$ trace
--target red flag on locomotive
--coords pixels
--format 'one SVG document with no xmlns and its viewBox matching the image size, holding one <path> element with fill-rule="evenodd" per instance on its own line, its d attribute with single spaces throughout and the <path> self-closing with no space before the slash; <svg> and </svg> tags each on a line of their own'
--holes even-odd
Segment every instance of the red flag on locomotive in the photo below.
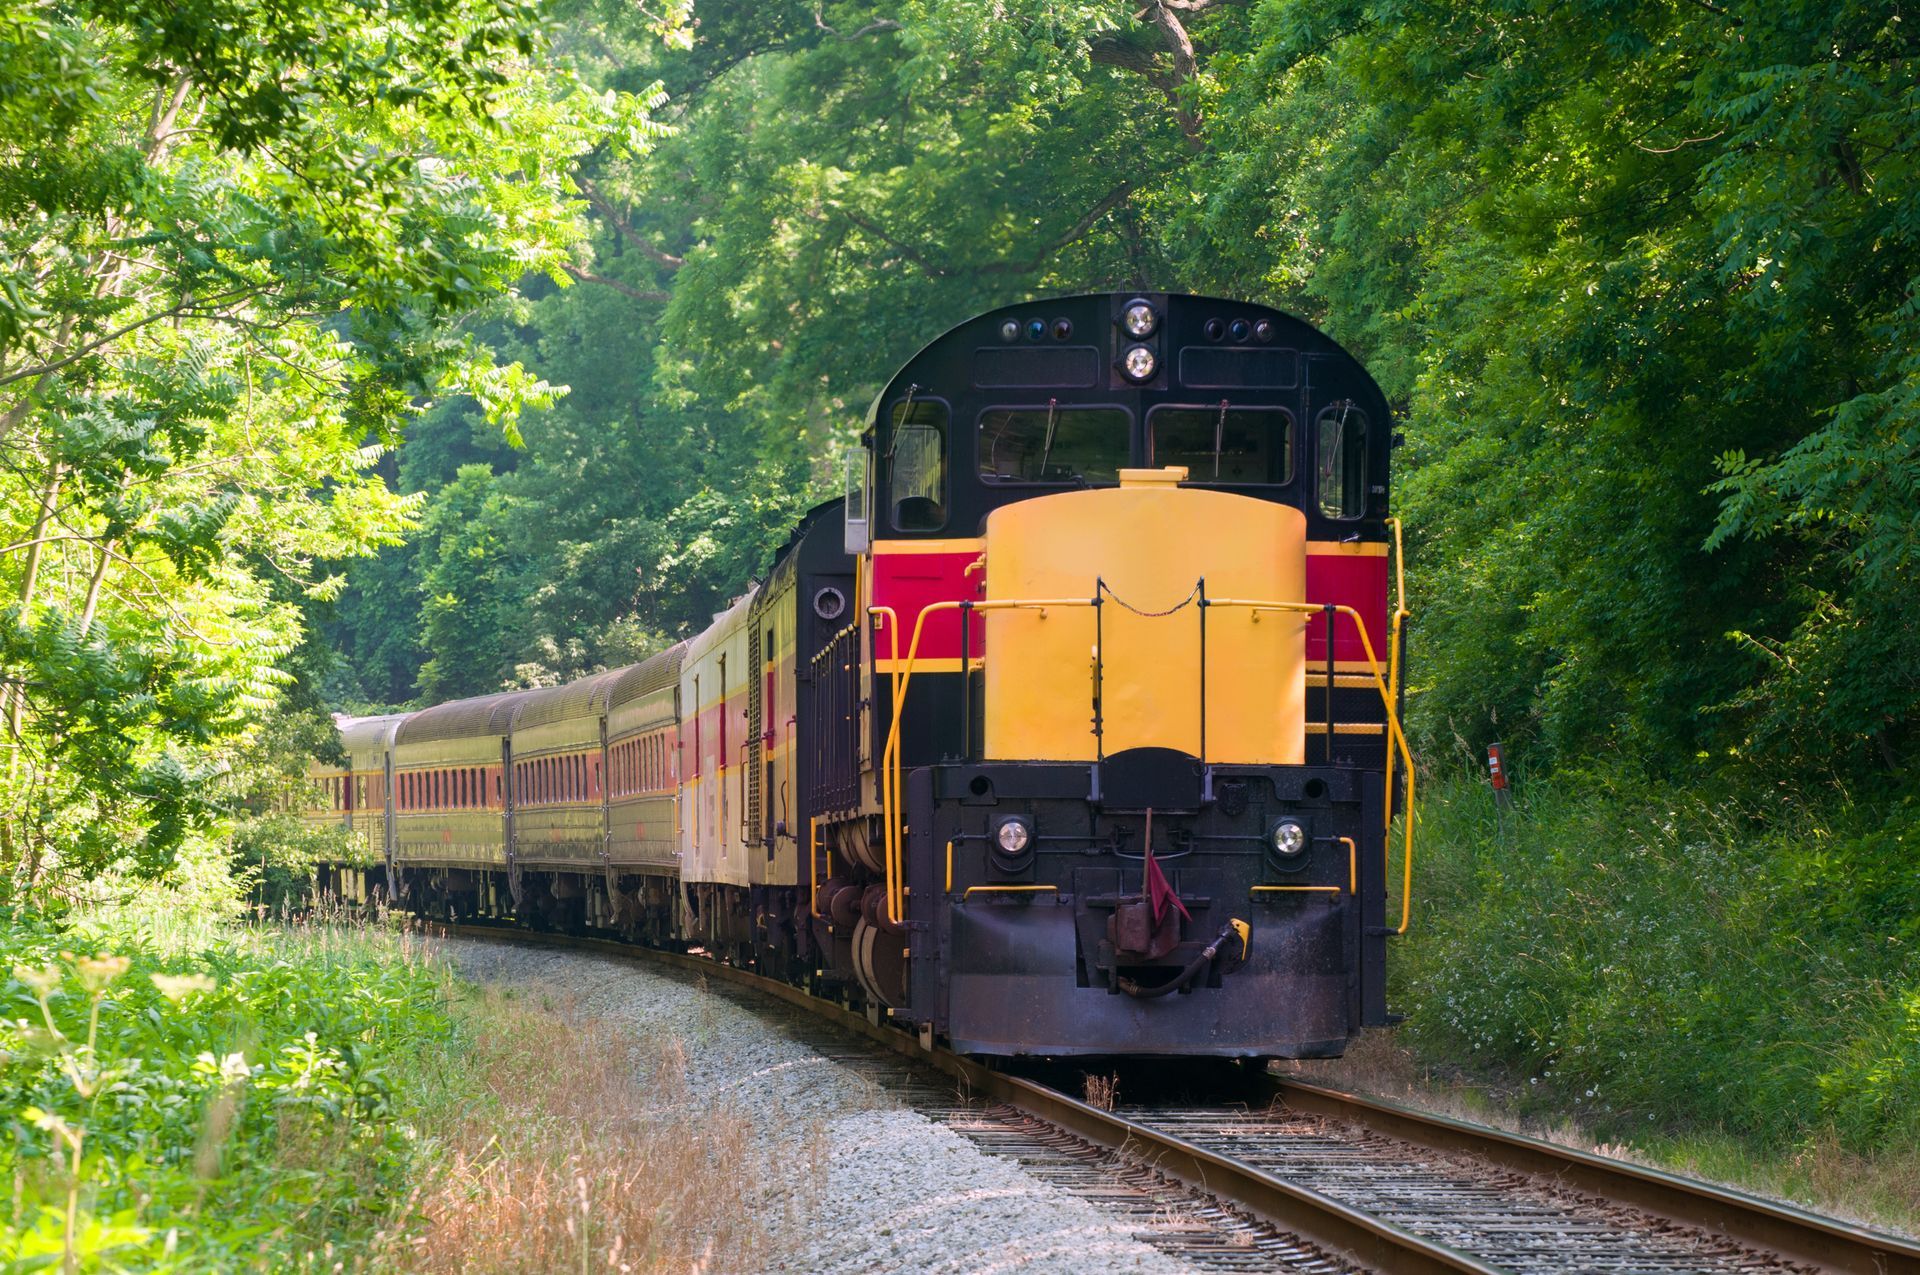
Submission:
<svg viewBox="0 0 1920 1275">
<path fill-rule="evenodd" d="M 1169 905 L 1178 910 L 1184 919 L 1191 921 L 1191 916 L 1166 877 L 1155 857 L 1151 841 L 1152 812 L 1149 808 L 1146 821 L 1147 839 L 1144 864 L 1145 890 L 1153 923 L 1156 928 L 1161 924 Z"/>
</svg>

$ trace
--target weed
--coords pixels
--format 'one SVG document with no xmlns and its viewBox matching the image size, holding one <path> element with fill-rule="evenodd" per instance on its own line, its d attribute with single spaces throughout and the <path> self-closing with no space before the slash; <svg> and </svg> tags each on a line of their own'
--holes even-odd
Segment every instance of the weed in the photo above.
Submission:
<svg viewBox="0 0 1920 1275">
<path fill-rule="evenodd" d="M 490 988 L 465 996 L 455 1007 L 458 1047 L 439 1055 L 410 1082 L 419 1103 L 415 1118 L 433 1160 L 400 1220 L 384 1239 L 383 1252 L 395 1266 L 429 1275 L 473 1269 L 508 1272 L 749 1269 L 766 1236 L 741 1201 L 771 1180 L 745 1116 L 723 1104 L 685 1102 L 685 1045 L 677 1039 L 643 1043 L 639 1059 L 621 1032 L 600 1021 L 535 1007 Z"/>
</svg>

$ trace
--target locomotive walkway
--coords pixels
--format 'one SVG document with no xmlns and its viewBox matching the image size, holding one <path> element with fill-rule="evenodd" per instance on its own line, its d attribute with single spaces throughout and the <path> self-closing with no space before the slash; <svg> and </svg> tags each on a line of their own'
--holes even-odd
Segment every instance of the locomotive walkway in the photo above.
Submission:
<svg viewBox="0 0 1920 1275">
<path fill-rule="evenodd" d="M 749 990 L 761 1012 L 990 1153 L 1016 1158 L 1029 1173 L 1129 1219 L 1139 1239 L 1202 1270 L 1542 1273 L 1574 1270 L 1672 1275 L 1679 1272 L 1920 1272 L 1920 1243 L 1624 1162 L 1277 1077 L 1259 1076 L 1225 1103 L 1100 1109 L 1054 1088 L 921 1045 L 911 1036 L 778 981 L 696 956 L 642 949 L 609 940 L 460 925 L 449 931 L 464 937 L 545 944 L 667 965 Z"/>
</svg>

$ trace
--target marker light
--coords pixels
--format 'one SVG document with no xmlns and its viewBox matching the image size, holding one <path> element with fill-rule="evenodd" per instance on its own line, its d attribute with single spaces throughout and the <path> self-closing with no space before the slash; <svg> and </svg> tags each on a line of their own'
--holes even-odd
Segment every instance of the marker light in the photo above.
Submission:
<svg viewBox="0 0 1920 1275">
<path fill-rule="evenodd" d="M 1023 818 L 1011 817 L 1000 823 L 995 833 L 996 842 L 1002 851 L 1010 855 L 1018 855 L 1027 848 L 1031 839 L 1031 827 Z"/>
<path fill-rule="evenodd" d="M 1129 335 L 1136 339 L 1143 339 L 1151 335 L 1157 327 L 1159 317 L 1151 303 L 1143 299 L 1137 299 L 1127 303 L 1123 310 L 1122 321 L 1123 326 Z"/>
<path fill-rule="evenodd" d="M 1272 835 L 1274 849 L 1281 855 L 1289 858 L 1299 854 L 1307 847 L 1307 834 L 1300 824 L 1291 820 L 1283 820 L 1275 825 Z"/>
<path fill-rule="evenodd" d="M 1255 322 L 1253 330 L 1254 338 L 1263 343 L 1268 343 L 1272 341 L 1275 335 L 1275 327 L 1270 320 L 1263 319 Z"/>
<path fill-rule="evenodd" d="M 1000 334 L 1003 341 L 1011 343 L 1017 340 L 1020 334 L 1020 325 L 1018 321 L 1013 319 L 1006 319 L 1000 327 Z"/>
<path fill-rule="evenodd" d="M 1037 318 L 1029 321 L 1027 325 L 1027 334 L 1030 339 L 1036 341 L 1042 339 L 1046 332 L 1046 323 L 1042 320 Z"/>
<path fill-rule="evenodd" d="M 1225 325 L 1223 321 L 1217 318 L 1209 318 L 1203 325 L 1204 334 L 1210 341 L 1220 341 L 1225 333 Z"/>
<path fill-rule="evenodd" d="M 1053 337 L 1059 341 L 1065 341 L 1071 337 L 1073 330 L 1073 325 L 1070 319 L 1062 317 L 1054 320 L 1052 326 Z"/>
<path fill-rule="evenodd" d="M 1229 334 L 1234 343 L 1241 343 L 1247 340 L 1251 330 L 1248 322 L 1243 319 L 1235 319 L 1229 325 Z"/>
<path fill-rule="evenodd" d="M 1152 349 L 1145 345 L 1134 345 L 1126 350 L 1122 360 L 1122 368 L 1126 376 L 1133 381 L 1142 382 L 1149 380 L 1154 376 L 1157 366 L 1157 359 Z"/>
</svg>

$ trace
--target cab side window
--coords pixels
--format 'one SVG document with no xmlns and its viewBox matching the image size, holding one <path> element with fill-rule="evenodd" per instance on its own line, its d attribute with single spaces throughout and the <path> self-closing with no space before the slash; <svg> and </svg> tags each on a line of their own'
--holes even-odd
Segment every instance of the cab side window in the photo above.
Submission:
<svg viewBox="0 0 1920 1275">
<path fill-rule="evenodd" d="M 1368 456 L 1369 422 L 1364 412 L 1348 399 L 1329 404 L 1316 418 L 1316 484 L 1319 509 L 1324 516 L 1337 519 L 1355 519 L 1363 516 L 1367 510 Z"/>
<path fill-rule="evenodd" d="M 938 531 L 947 522 L 947 434 L 950 413 L 943 402 L 903 400 L 893 407 L 891 443 L 889 449 L 889 503 L 892 525 L 898 531 Z"/>
</svg>

